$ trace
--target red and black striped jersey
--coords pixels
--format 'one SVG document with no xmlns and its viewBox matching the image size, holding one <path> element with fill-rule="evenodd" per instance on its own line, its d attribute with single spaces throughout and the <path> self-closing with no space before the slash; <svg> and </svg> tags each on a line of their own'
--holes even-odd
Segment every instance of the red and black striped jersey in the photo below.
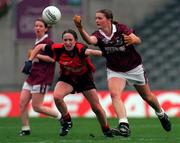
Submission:
<svg viewBox="0 0 180 143">
<path fill-rule="evenodd" d="M 53 53 L 53 58 L 59 63 L 60 69 L 61 74 L 66 75 L 82 75 L 89 70 L 94 71 L 95 71 L 95 68 L 90 60 L 90 58 L 89 57 L 85 55 L 85 51 L 87 48 L 87 46 L 81 43 L 76 43 L 74 49 L 71 51 L 67 51 L 65 48 L 63 43 L 54 43 L 54 44 L 50 46 L 48 44 L 45 48 L 45 51 L 49 53 Z"/>
</svg>

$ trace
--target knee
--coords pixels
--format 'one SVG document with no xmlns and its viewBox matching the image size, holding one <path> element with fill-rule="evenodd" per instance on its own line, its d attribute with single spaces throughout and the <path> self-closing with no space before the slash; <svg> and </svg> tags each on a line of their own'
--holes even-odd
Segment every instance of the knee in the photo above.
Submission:
<svg viewBox="0 0 180 143">
<path fill-rule="evenodd" d="M 120 100 L 120 97 L 121 93 L 111 92 L 110 95 L 111 95 L 111 99 L 114 100 Z"/>
<path fill-rule="evenodd" d="M 54 92 L 54 93 L 53 97 L 54 95 L 54 101 L 58 101 L 62 99 L 63 95 L 62 94 L 58 92 Z"/>
<path fill-rule="evenodd" d="M 55 104 L 62 103 L 63 101 L 63 95 L 62 95 L 58 93 L 59 94 L 54 94 L 54 100 Z"/>
<path fill-rule="evenodd" d="M 54 101 L 56 102 L 60 102 L 64 99 L 60 97 L 62 96 L 56 96 L 55 94 L 54 99 Z"/>
</svg>

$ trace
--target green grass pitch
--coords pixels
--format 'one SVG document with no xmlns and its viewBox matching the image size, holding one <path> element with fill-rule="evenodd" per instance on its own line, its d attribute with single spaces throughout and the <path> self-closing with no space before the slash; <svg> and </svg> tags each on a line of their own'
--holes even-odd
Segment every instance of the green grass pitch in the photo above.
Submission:
<svg viewBox="0 0 180 143">
<path fill-rule="evenodd" d="M 131 118 L 129 119 L 131 130 L 131 136 L 128 138 L 117 136 L 113 138 L 105 138 L 102 133 L 99 125 L 96 118 L 73 118 L 73 127 L 67 136 L 63 137 L 58 136 L 59 127 L 59 123 L 55 119 L 49 118 L 30 118 L 31 130 L 31 136 L 21 137 L 17 135 L 20 129 L 20 118 L 0 118 L 0 143 L 180 143 L 180 118 L 171 118 L 172 126 L 172 131 L 167 133 L 162 128 L 158 119 L 154 118 Z M 115 127 L 117 124 L 117 119 L 108 118 L 111 127 Z M 91 133 L 95 137 L 90 136 Z"/>
</svg>

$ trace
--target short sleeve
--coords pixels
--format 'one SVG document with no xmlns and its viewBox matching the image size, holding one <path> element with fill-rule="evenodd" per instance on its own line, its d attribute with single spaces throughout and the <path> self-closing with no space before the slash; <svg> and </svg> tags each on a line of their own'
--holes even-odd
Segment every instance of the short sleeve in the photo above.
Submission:
<svg viewBox="0 0 180 143">
<path fill-rule="evenodd" d="M 119 30 L 123 33 L 127 35 L 131 35 L 129 34 L 133 33 L 133 29 L 129 28 L 127 25 L 121 24 L 119 24 L 117 25 Z"/>
<path fill-rule="evenodd" d="M 89 46 L 85 45 L 80 49 L 79 53 L 80 57 L 86 57 L 85 52 L 88 47 Z"/>
<path fill-rule="evenodd" d="M 53 57 L 53 52 L 51 48 L 51 45 L 46 45 L 44 49 L 45 54 L 46 54 L 51 57 Z"/>
</svg>

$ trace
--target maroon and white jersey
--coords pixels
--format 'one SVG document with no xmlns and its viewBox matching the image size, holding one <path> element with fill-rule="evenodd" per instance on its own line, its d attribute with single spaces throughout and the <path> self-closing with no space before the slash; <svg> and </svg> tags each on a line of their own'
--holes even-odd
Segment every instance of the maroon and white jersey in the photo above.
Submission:
<svg viewBox="0 0 180 143">
<path fill-rule="evenodd" d="M 55 63 L 47 62 L 45 62 L 39 59 L 36 59 L 33 63 L 32 69 L 31 72 L 26 81 L 31 85 L 44 84 L 52 84 L 53 80 L 54 73 L 55 69 Z M 47 34 L 39 40 L 36 40 L 35 46 L 39 44 L 46 44 L 51 45 L 54 43 L 49 39 Z M 48 55 L 45 52 L 41 51 L 40 54 L 44 55 Z M 48 56 L 50 56 L 49 53 Z"/>
<path fill-rule="evenodd" d="M 96 37 L 98 41 L 96 45 L 97 46 L 99 47 L 106 59 L 106 63 L 107 67 L 108 68 L 114 71 L 125 72 L 135 68 L 136 67 L 142 63 L 142 60 L 140 56 L 135 49 L 133 45 L 125 46 L 122 34 L 130 35 L 130 34 L 134 31 L 126 26 L 126 25 L 115 22 L 112 25 L 112 34 L 110 37 L 106 36 L 104 32 L 101 30 L 100 29 L 94 32 L 92 35 Z"/>
</svg>

